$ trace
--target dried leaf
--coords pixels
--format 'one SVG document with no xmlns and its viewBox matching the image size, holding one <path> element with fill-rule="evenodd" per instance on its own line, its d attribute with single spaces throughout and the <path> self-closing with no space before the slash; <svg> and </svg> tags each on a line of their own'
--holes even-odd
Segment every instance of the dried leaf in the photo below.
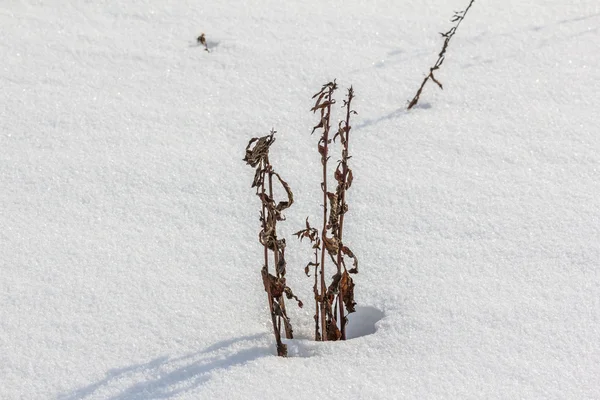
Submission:
<svg viewBox="0 0 600 400">
<path fill-rule="evenodd" d="M 277 211 L 281 212 L 282 211 L 288 208 L 292 205 L 294 201 L 293 194 L 290 187 L 287 182 L 284 181 L 278 173 L 274 172 L 272 172 L 278 179 L 281 184 L 283 187 L 287 195 L 288 199 L 288 201 L 283 201 L 278 203 L 276 207 Z"/>
<path fill-rule="evenodd" d="M 318 230 L 310 226 L 310 225 L 307 217 L 306 222 L 306 228 L 302 230 L 295 233 L 293 234 L 296 236 L 302 241 L 304 238 L 308 238 L 312 243 L 319 242 L 319 235 Z"/>
<path fill-rule="evenodd" d="M 322 145 L 318 145 L 318 151 L 321 156 L 324 157 L 326 156 L 326 151 L 324 146 Z"/>
<path fill-rule="evenodd" d="M 314 112 L 320 109 L 323 109 L 332 105 L 335 104 L 335 100 L 332 99 L 332 100 L 322 102 L 322 103 L 317 102 L 313 108 L 310 110 Z M 321 99 L 322 98 L 319 98 L 319 102 Z"/>
<path fill-rule="evenodd" d="M 265 287 L 265 291 L 270 294 L 273 298 L 277 298 L 282 296 L 285 290 L 286 285 L 285 278 L 278 278 L 268 273 L 266 267 L 262 267 L 261 274 L 263 278 L 263 282 Z"/>
<path fill-rule="evenodd" d="M 305 270 L 305 275 L 306 273 L 307 277 L 310 277 L 309 271 L 310 273 L 310 267 L 317 267 L 321 264 L 319 263 L 314 262 L 310 262 L 306 265 Z"/>
<path fill-rule="evenodd" d="M 327 290 L 327 297 L 333 300 L 333 298 L 339 291 L 339 284 L 342 276 L 339 272 L 332 276 L 332 281 Z"/>
<path fill-rule="evenodd" d="M 264 175 L 262 172 L 264 171 L 260 168 L 257 168 L 255 174 L 251 188 L 256 187 L 258 188 L 262 183 L 264 179 Z"/>
<path fill-rule="evenodd" d="M 342 183 L 343 181 L 342 162 L 339 162 L 337 167 L 336 168 L 334 175 L 335 178 L 338 183 Z"/>
<path fill-rule="evenodd" d="M 342 246 L 341 251 L 343 254 L 353 259 L 353 268 L 347 272 L 354 274 L 358 273 L 358 262 L 357 258 L 351 250 L 346 246 Z"/>
<path fill-rule="evenodd" d="M 311 111 L 316 109 L 316 108 L 320 102 L 326 94 L 326 90 L 325 92 L 326 87 L 324 86 L 321 90 L 321 91 L 312 96 L 313 100 L 316 96 L 317 98 L 317 99 L 314 106 L 311 109 Z"/>
<path fill-rule="evenodd" d="M 301 309 L 303 306 L 303 302 L 295 295 L 293 294 L 292 289 L 286 286 L 284 290 L 285 293 L 287 298 L 291 300 L 292 299 L 296 300 L 298 304 L 298 305 Z"/>
<path fill-rule="evenodd" d="M 245 157 L 243 160 L 252 167 L 256 167 L 261 161 L 268 159 L 269 148 L 275 140 L 274 135 L 277 131 L 272 130 L 270 135 L 265 136 L 258 138 L 252 138 L 249 142 L 246 148 L 246 152 Z M 253 147 L 252 146 L 253 143 L 255 143 Z"/>
<path fill-rule="evenodd" d="M 330 341 L 336 341 L 340 340 L 342 336 L 341 332 L 337 326 L 337 323 L 335 319 L 331 319 L 330 321 L 327 321 L 327 339 Z"/>
<path fill-rule="evenodd" d="M 344 272 L 340 281 L 340 291 L 342 294 L 342 299 L 345 305 L 345 307 L 348 313 L 355 312 L 355 307 L 356 303 L 354 300 L 354 289 L 355 285 L 353 281 L 348 272 L 344 271 Z"/>
<path fill-rule="evenodd" d="M 287 266 L 285 259 L 285 239 L 281 239 L 278 244 L 277 248 L 278 250 L 278 254 L 277 273 L 278 273 L 280 277 L 285 277 L 286 273 L 286 264 Z"/>
<path fill-rule="evenodd" d="M 353 180 L 353 174 L 351 169 L 349 168 L 348 167 L 348 172 L 346 180 L 346 189 L 348 189 L 351 187 Z"/>
<path fill-rule="evenodd" d="M 324 236 L 323 238 L 323 242 L 325 246 L 326 249 L 330 255 L 337 255 L 338 250 L 339 246 L 339 240 L 334 237 L 328 238 L 330 237 Z"/>
</svg>

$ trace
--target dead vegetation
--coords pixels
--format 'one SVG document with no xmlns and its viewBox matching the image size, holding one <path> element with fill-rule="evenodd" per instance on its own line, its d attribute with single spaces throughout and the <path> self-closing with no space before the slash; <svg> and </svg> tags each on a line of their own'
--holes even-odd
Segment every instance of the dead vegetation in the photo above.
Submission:
<svg viewBox="0 0 600 400">
<path fill-rule="evenodd" d="M 210 52 L 208 45 L 206 40 L 205 33 L 202 33 L 197 39 L 197 43 L 204 46 L 204 50 L 208 52 Z"/>
<path fill-rule="evenodd" d="M 285 219 L 282 213 L 293 204 L 293 194 L 289 186 L 273 168 L 269 160 L 269 150 L 275 140 L 274 136 L 276 132 L 272 130 L 268 136 L 252 138 L 247 145 L 244 161 L 252 167 L 256 168 L 252 185 L 262 204 L 260 215 L 261 229 L 259 233 L 259 240 L 264 250 L 264 259 L 261 273 L 264 289 L 267 294 L 269 308 L 276 342 L 278 356 L 287 356 L 287 347 L 281 340 L 282 323 L 286 338 L 293 339 L 293 332 L 292 325 L 286 311 L 284 296 L 297 301 L 299 307 L 303 306 L 302 302 L 295 296 L 286 281 L 285 239 L 279 239 L 277 235 L 277 223 Z M 274 198 L 274 184 L 280 184 L 286 194 L 287 200 L 276 202 Z"/>
<path fill-rule="evenodd" d="M 471 0 L 466 9 L 462 11 L 455 12 L 451 20 L 451 22 L 457 23 L 448 31 L 440 34 L 444 39 L 443 45 L 436 62 L 430 69 L 428 74 L 424 79 L 416 94 L 409 103 L 407 109 L 409 110 L 415 106 L 418 102 L 425 85 L 430 79 L 441 89 L 443 90 L 443 84 L 434 76 L 434 72 L 440 69 L 445 59 L 446 53 L 450 42 L 467 13 L 475 1 Z"/>
<path fill-rule="evenodd" d="M 344 244 L 343 238 L 344 218 L 348 210 L 346 199 L 346 192 L 351 186 L 353 178 L 352 170 L 348 166 L 349 155 L 350 123 L 351 116 L 357 113 L 350 107 L 354 96 L 353 87 L 349 88 L 342 107 L 345 111 L 345 119 L 339 122 L 336 130 L 332 137 L 331 114 L 333 105 L 337 104 L 333 96 L 338 84 L 333 81 L 324 85 L 313 97 L 315 104 L 311 110 L 319 115 L 319 120 L 312 133 L 319 129 L 321 133 L 317 147 L 321 158 L 322 170 L 321 189 L 323 193 L 323 219 L 321 231 L 311 226 L 306 218 L 306 228 L 294 234 L 301 240 L 306 238 L 311 242 L 314 253 L 314 260 L 309 262 L 305 268 L 305 272 L 308 276 L 312 268 L 314 275 L 314 284 L 313 288 L 315 303 L 315 341 L 346 340 L 347 313 L 355 312 L 354 283 L 350 275 L 358 273 L 358 260 L 349 247 Z M 340 158 L 333 173 L 336 189 L 330 190 L 328 185 L 330 152 L 336 139 L 339 139 Z M 346 258 L 352 259 L 352 267 L 347 269 Z M 334 272 L 328 285 L 326 278 Z M 327 268 L 328 263 L 334 268 Z"/>
<path fill-rule="evenodd" d="M 317 131 L 321 133 L 317 144 L 322 166 L 321 184 L 323 213 L 321 230 L 312 227 L 307 217 L 304 229 L 294 234 L 301 240 L 308 239 L 312 244 L 313 258 L 304 269 L 307 276 L 314 275 L 313 291 L 315 303 L 314 316 L 315 327 L 314 336 L 317 341 L 346 340 L 347 314 L 355 311 L 354 282 L 350 275 L 358 273 L 358 260 L 344 241 L 343 233 L 346 213 L 348 212 L 347 193 L 353 182 L 353 173 L 349 166 L 350 155 L 349 149 L 351 126 L 351 116 L 357 113 L 351 108 L 355 90 L 350 86 L 343 102 L 344 117 L 332 131 L 332 109 L 336 102 L 333 96 L 337 88 L 335 80 L 324 85 L 313 97 L 315 103 L 311 110 L 319 115 L 319 119 L 311 134 Z M 261 272 L 264 289 L 267 295 L 278 355 L 287 356 L 287 348 L 282 339 L 282 324 L 286 338 L 293 338 L 293 330 L 284 302 L 284 297 L 296 300 L 299 306 L 304 306 L 286 283 L 285 239 L 279 239 L 277 235 L 277 223 L 285 219 L 282 213 L 293 204 L 294 198 L 290 187 L 273 168 L 269 160 L 269 151 L 275 140 L 273 129 L 268 136 L 252 138 L 247 145 L 244 161 L 255 170 L 252 186 L 261 202 L 259 241 L 264 248 L 264 260 Z M 287 199 L 275 202 L 273 184 L 278 184 L 286 194 Z M 339 158 L 334 169 L 330 171 L 331 150 L 339 150 Z M 346 262 L 351 258 L 351 268 Z M 329 187 L 331 176 L 334 183 Z"/>
</svg>

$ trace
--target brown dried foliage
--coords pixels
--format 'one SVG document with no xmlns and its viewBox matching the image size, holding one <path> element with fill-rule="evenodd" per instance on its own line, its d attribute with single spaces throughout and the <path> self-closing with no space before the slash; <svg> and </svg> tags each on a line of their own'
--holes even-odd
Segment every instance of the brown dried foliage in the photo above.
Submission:
<svg viewBox="0 0 600 400">
<path fill-rule="evenodd" d="M 263 206 L 260 215 L 261 229 L 259 233 L 259 241 L 264 247 L 264 263 L 261 272 L 264 288 L 268 296 L 268 304 L 271 315 L 277 350 L 279 356 L 287 356 L 287 348 L 281 339 L 281 328 L 282 322 L 287 339 L 293 338 L 293 329 L 285 307 L 284 296 L 297 301 L 299 307 L 303 306 L 302 302 L 296 297 L 286 282 L 285 239 L 277 239 L 277 222 L 285 220 L 282 212 L 293 204 L 293 194 L 289 186 L 273 168 L 269 160 L 269 149 L 275 140 L 274 136 L 276 132 L 272 130 L 269 135 L 258 138 L 252 138 L 246 148 L 244 162 L 256 169 L 252 185 Z M 273 187 L 274 181 L 278 182 L 286 193 L 287 200 L 276 202 L 273 195 Z M 269 263 L 271 259 L 274 273 L 270 272 Z"/>
<path fill-rule="evenodd" d="M 339 122 L 337 130 L 331 139 L 331 109 L 336 102 L 333 96 L 338 84 L 334 81 L 326 84 L 313 97 L 315 104 L 311 110 L 315 113 L 319 112 L 319 120 L 312 131 L 321 130 L 321 135 L 318 142 L 318 151 L 321 157 L 322 177 L 321 187 L 323 194 L 323 223 L 320 235 L 318 230 L 310 226 L 307 219 L 306 228 L 296 233 L 300 240 L 308 238 L 313 245 L 315 259 L 305 267 L 306 275 L 314 266 L 315 328 L 315 340 L 345 340 L 346 313 L 355 312 L 354 291 L 354 283 L 349 273 L 358 273 L 358 260 L 350 249 L 343 241 L 344 218 L 348 210 L 346 199 L 346 191 L 352 186 L 353 174 L 348 165 L 349 153 L 350 119 L 356 112 L 350 107 L 354 96 L 354 89 L 350 87 L 342 107 L 345 111 L 345 119 Z M 341 157 L 333 174 L 336 184 L 335 191 L 328 191 L 328 170 L 329 152 L 334 141 L 339 138 Z M 331 283 L 326 286 L 326 254 L 335 268 Z M 346 267 L 345 257 L 352 258 L 353 266 L 349 271 Z"/>
<path fill-rule="evenodd" d="M 204 33 L 202 33 L 197 39 L 197 43 L 203 45 L 205 50 L 205 51 L 210 52 L 210 51 L 207 44 L 206 38 Z"/>
<path fill-rule="evenodd" d="M 445 55 L 450 42 L 467 13 L 475 1 L 471 0 L 466 9 L 462 11 L 455 12 L 450 22 L 456 22 L 456 25 L 452 27 L 449 31 L 440 34 L 444 39 L 443 45 L 436 62 L 430 69 L 428 74 L 424 79 L 415 96 L 409 103 L 407 109 L 409 110 L 415 106 L 418 102 L 421 94 L 426 83 L 427 83 L 430 78 L 439 88 L 443 90 L 443 85 L 434 75 L 434 71 L 439 70 L 442 64 L 445 59 Z"/>
</svg>

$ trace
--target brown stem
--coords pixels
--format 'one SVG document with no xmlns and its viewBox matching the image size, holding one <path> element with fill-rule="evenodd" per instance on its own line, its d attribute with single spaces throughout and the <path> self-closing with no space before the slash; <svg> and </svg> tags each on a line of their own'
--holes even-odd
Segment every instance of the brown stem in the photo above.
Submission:
<svg viewBox="0 0 600 400">
<path fill-rule="evenodd" d="M 276 317 L 273 304 L 273 297 L 271 293 L 270 286 L 267 281 L 264 281 L 266 292 L 267 290 L 269 307 L 271 316 L 277 348 L 278 356 L 286 356 L 285 345 L 281 342 L 280 325 L 278 322 L 279 317 Z M 267 161 L 261 161 L 262 176 L 261 191 L 264 199 L 266 193 L 265 186 L 265 171 L 269 166 Z M 264 247 L 264 264 L 266 276 L 268 277 L 269 271 L 269 267 L 268 246 L 265 240 Z M 266 233 L 267 227 L 267 211 L 265 203 L 262 201 L 262 222 L 263 232 Z"/>
<path fill-rule="evenodd" d="M 273 242 L 274 266 L 276 277 L 281 279 L 281 274 L 279 270 L 279 250 L 278 243 L 276 235 Z M 267 174 L 268 172 L 268 183 L 269 197 L 272 201 L 274 200 L 273 193 L 273 171 L 271 166 L 269 164 Z M 287 315 L 283 295 L 277 298 L 278 302 L 284 315 Z M 287 339 L 293 339 L 293 334 L 289 327 L 289 324 L 284 324 L 284 327 Z M 274 231 L 276 232 L 275 226 L 277 220 L 273 214 L 272 218 L 274 226 Z M 281 318 L 279 316 L 278 326 L 280 330 L 281 327 Z"/>
<path fill-rule="evenodd" d="M 444 42 L 436 62 L 433 67 L 430 68 L 429 73 L 424 79 L 416 94 L 410 102 L 407 108 L 409 110 L 413 108 L 418 102 L 425 85 L 429 79 L 430 79 L 442 89 L 444 89 L 442 85 L 435 77 L 433 73 L 440 68 L 445 58 L 445 54 L 451 40 L 474 2 L 474 0 L 471 0 L 469 4 L 463 12 L 455 14 L 451 22 L 458 22 L 450 30 L 445 33 L 441 33 L 442 37 L 444 37 Z"/>
<path fill-rule="evenodd" d="M 329 84 L 325 98 L 327 105 L 322 115 L 323 133 L 321 138 L 323 149 L 321 154 L 322 170 L 323 212 L 323 225 L 321 237 L 324 242 L 327 235 L 328 212 L 327 179 L 328 150 L 330 126 L 330 117 L 333 91 L 335 90 L 336 86 L 335 82 Z M 320 298 L 321 304 L 321 318 L 322 340 L 327 341 L 326 311 L 325 307 L 326 295 L 327 290 L 325 280 L 325 259 L 326 247 L 323 242 L 321 252 L 321 294 Z"/>
<path fill-rule="evenodd" d="M 354 92 L 351 86 L 348 91 L 348 99 L 345 105 L 346 109 L 346 118 L 344 124 L 344 134 L 342 138 L 341 137 L 344 149 L 342 155 L 342 184 L 340 196 L 340 212 L 338 228 L 338 237 L 340 244 L 337 255 L 338 273 L 341 273 L 342 255 L 341 245 L 343 242 L 343 233 L 344 219 L 346 207 L 346 195 L 348 172 L 349 140 L 349 134 L 351 129 L 350 122 L 350 118 L 352 113 L 351 106 L 351 102 L 354 97 Z M 343 299 L 344 295 L 341 283 L 338 296 L 341 337 L 342 340 L 346 340 L 346 333 L 345 329 L 346 323 L 344 315 L 344 306 Z"/>
<path fill-rule="evenodd" d="M 318 253 L 315 249 L 315 263 L 314 280 L 314 284 L 313 288 L 315 297 L 315 314 L 314 318 L 315 322 L 315 341 L 321 341 L 321 336 L 319 332 L 319 301 L 318 297 L 319 293 L 318 288 Z"/>
<path fill-rule="evenodd" d="M 320 297 L 321 327 L 323 332 L 322 337 L 322 341 L 327 341 L 325 306 L 326 287 L 325 278 L 325 255 L 326 249 L 324 243 L 321 250 L 320 275 L 321 288 Z M 322 159 L 323 169 L 323 192 L 324 196 L 323 205 L 323 226 L 321 234 L 322 238 L 326 238 L 328 213 L 327 202 L 327 172 L 326 168 L 327 162 L 326 156 L 328 150 L 327 141 L 326 139 L 324 147 L 324 155 Z M 327 137 L 325 133 L 323 137 Z"/>
</svg>

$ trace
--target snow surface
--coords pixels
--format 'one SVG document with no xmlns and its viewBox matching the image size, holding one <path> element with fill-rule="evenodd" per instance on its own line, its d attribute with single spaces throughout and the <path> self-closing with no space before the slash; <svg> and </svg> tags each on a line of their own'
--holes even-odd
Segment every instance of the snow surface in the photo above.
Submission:
<svg viewBox="0 0 600 400">
<path fill-rule="evenodd" d="M 501 398 L 600 399 L 600 68 L 600 1 L 531 0 L 477 1 L 451 43 L 446 61 L 437 76 L 445 90 L 428 85 L 416 110 L 403 110 L 442 46 L 438 32 L 449 29 L 452 12 L 465 8 L 467 1 L 416 0 L 332 1 L 228 0 L 207 2 L 3 0 L 0 7 L 0 399 L 350 399 Z M 350 324 L 357 337 L 344 343 L 311 342 L 311 283 L 302 270 L 311 253 L 306 244 L 291 239 L 309 214 L 316 221 L 319 214 L 319 165 L 310 96 L 335 77 L 342 88 L 353 84 L 357 95 L 352 145 L 354 176 L 345 236 L 362 263 L 355 294 L 360 307 Z M 288 240 L 288 280 L 307 305 L 303 310 L 289 307 L 298 338 L 289 342 L 291 358 L 276 358 L 259 272 L 261 249 L 257 241 L 259 203 L 249 186 L 254 172 L 240 160 L 250 137 L 267 134 L 272 127 L 279 132 L 270 158 L 293 189 L 297 201 L 280 227 Z M 194 40 L 203 31 L 213 52 L 207 54 Z"/>
</svg>

